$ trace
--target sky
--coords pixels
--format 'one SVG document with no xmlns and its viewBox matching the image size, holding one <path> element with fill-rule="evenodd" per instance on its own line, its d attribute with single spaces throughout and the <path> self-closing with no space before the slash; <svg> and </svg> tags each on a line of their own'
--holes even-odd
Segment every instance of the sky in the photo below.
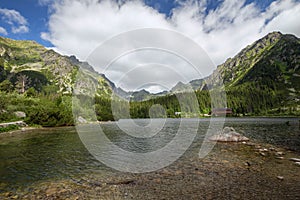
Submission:
<svg viewBox="0 0 300 200">
<path fill-rule="evenodd" d="M 64 55 L 74 55 L 82 61 L 86 60 L 92 63 L 94 68 L 105 75 L 119 86 L 126 90 L 134 90 L 144 88 L 152 92 L 158 92 L 164 89 L 169 89 L 179 81 L 185 82 L 207 76 L 212 73 L 216 66 L 223 63 L 226 59 L 235 55 L 243 48 L 269 33 L 273 31 L 279 31 L 285 34 L 293 34 L 300 38 L 300 0 L 184 0 L 85 0 L 0 0 L 0 36 L 21 40 L 33 40 Z M 91 54 L 100 46 L 113 38 L 130 31 L 144 28 L 153 28 L 174 31 L 196 43 L 202 49 L 207 58 L 203 60 L 203 65 L 207 65 L 198 73 L 183 59 L 174 54 L 154 50 L 135 51 L 122 56 L 109 66 L 99 66 L 101 62 L 92 62 Z M 161 35 L 153 33 L 147 40 L 155 42 L 164 41 Z M 97 52 L 98 57 L 103 57 L 106 53 Z M 175 45 L 178 41 L 171 40 Z M 191 47 L 187 46 L 181 48 L 188 49 Z M 164 80 L 162 83 L 156 80 Z M 194 56 L 198 56 L 196 51 Z"/>
</svg>

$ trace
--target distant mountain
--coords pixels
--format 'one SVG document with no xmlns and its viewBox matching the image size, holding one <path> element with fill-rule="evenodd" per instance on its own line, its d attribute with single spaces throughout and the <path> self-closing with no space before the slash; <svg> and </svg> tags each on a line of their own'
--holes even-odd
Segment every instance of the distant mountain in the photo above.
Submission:
<svg viewBox="0 0 300 200">
<path fill-rule="evenodd" d="M 192 89 L 196 91 L 197 90 L 206 90 L 206 84 L 205 79 L 195 79 L 197 80 L 193 80 L 186 84 L 182 83 L 183 82 L 178 82 L 170 91 L 170 93 L 179 93 L 191 90 Z"/>
</svg>

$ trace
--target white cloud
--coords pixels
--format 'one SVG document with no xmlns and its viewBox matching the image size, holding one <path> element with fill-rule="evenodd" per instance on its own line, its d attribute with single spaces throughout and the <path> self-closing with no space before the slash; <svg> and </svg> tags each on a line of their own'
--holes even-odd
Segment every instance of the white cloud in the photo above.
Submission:
<svg viewBox="0 0 300 200">
<path fill-rule="evenodd" d="M 300 25 L 299 21 L 300 17 L 300 6 L 299 4 L 292 9 L 287 9 L 283 11 L 282 11 L 269 22 L 264 28 L 266 32 L 269 32 L 275 30 L 279 30 L 285 33 L 293 34 L 299 37 L 300 37 Z M 273 4 L 275 5 L 272 5 L 269 11 L 270 13 L 275 12 L 271 9 L 274 9 L 276 13 L 276 10 L 277 4 Z M 283 6 L 287 7 L 286 8 L 294 6 L 286 2 L 282 2 L 287 4 Z"/>
<path fill-rule="evenodd" d="M 1 27 L 0 28 L 0 34 L 7 35 L 8 34 L 5 28 Z"/>
<path fill-rule="evenodd" d="M 29 31 L 29 28 L 27 26 L 23 25 L 22 25 L 18 27 L 12 27 L 12 32 L 16 34 L 17 33 L 25 33 Z"/>
<path fill-rule="evenodd" d="M 83 60 L 101 43 L 117 34 L 131 30 L 141 28 L 159 28 L 177 31 L 189 37 L 200 45 L 207 52 L 210 57 L 216 64 L 220 64 L 225 61 L 228 57 L 232 57 L 247 45 L 262 37 L 272 31 L 281 31 L 284 33 L 292 33 L 300 38 L 300 26 L 298 22 L 300 18 L 300 5 L 299 1 L 293 0 L 279 0 L 271 4 L 266 10 L 262 11 L 253 3 L 249 4 L 245 4 L 245 0 L 224 0 L 215 10 L 211 10 L 206 14 L 206 1 L 191 0 L 185 1 L 178 0 L 180 6 L 172 10 L 172 14 L 168 17 L 153 8 L 146 5 L 140 0 L 126 1 L 112 1 L 104 0 L 100 1 L 96 0 L 61 0 L 56 2 L 51 6 L 52 12 L 49 22 L 49 32 L 40 34 L 42 38 L 50 41 L 55 47 L 57 51 L 70 55 L 73 54 Z M 135 60 L 129 59 L 125 62 L 123 67 L 119 66 L 117 71 L 106 72 L 108 76 L 112 81 L 117 80 L 117 74 L 125 74 L 127 69 L 136 66 L 137 61 L 144 65 L 148 58 L 143 56 L 144 60 Z M 169 76 L 165 70 L 161 70 L 162 74 L 169 78 L 169 84 L 176 84 L 178 80 Z M 167 64 L 177 70 L 183 70 L 174 59 Z M 205 75 L 210 75 L 214 66 L 209 66 L 206 70 L 201 72 Z M 147 74 L 136 72 L 136 76 L 140 79 L 146 78 Z M 191 75 L 186 75 L 187 78 L 192 77 L 193 71 L 186 68 L 184 72 Z M 166 56 L 161 55 L 161 60 L 170 59 Z M 133 88 L 129 85 L 127 89 Z"/>
<path fill-rule="evenodd" d="M 25 33 L 29 31 L 28 24 L 27 20 L 17 11 L 16 10 L 2 9 L 0 7 L 0 15 L 3 21 L 10 25 L 11 27 L 11 31 L 14 33 Z"/>
</svg>

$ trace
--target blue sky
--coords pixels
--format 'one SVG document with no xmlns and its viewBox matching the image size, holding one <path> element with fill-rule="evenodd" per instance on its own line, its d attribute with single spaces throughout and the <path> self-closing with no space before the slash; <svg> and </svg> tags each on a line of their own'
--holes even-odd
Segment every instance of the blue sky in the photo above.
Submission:
<svg viewBox="0 0 300 200">
<path fill-rule="evenodd" d="M 171 59 L 169 55 L 159 54 L 160 60 L 171 69 L 179 71 L 183 78 L 181 79 L 169 76 L 170 72 L 161 70 L 159 76 L 167 80 L 165 88 L 173 86 L 179 81 L 191 80 L 204 77 L 212 73 L 218 64 L 222 64 L 227 59 L 234 56 L 243 48 L 273 31 L 279 31 L 285 34 L 293 34 L 300 38 L 300 0 L 159 0 L 78 0 L 0 0 L 0 35 L 8 38 L 34 40 L 64 55 L 74 55 L 81 60 L 89 61 L 89 55 L 102 43 L 114 36 L 133 30 L 144 28 L 166 29 L 178 32 L 189 38 L 202 48 L 213 62 L 215 66 L 209 66 L 201 71 L 202 77 L 187 69 L 182 70 L 183 63 L 179 63 L 177 58 Z M 98 71 L 105 74 L 109 79 L 117 84 L 120 77 L 127 77 L 126 84 L 122 85 L 123 89 L 132 90 L 137 87 L 137 77 L 141 80 L 149 79 L 149 70 L 139 70 L 129 76 L 128 72 L 138 65 L 145 66 L 157 54 L 148 52 L 150 55 L 142 54 L 131 55 L 127 58 L 122 59 L 122 63 L 118 66 L 107 68 L 96 63 L 92 66 Z M 163 39 L 158 35 L 154 35 L 150 40 Z"/>
<path fill-rule="evenodd" d="M 0 8 L 3 9 L 14 10 L 18 12 L 27 20 L 29 29 L 28 32 L 16 33 L 17 34 L 12 33 L 10 24 L 8 24 L 6 19 L 3 19 L 3 15 L 1 16 L 2 18 L 0 24 L 0 26 L 5 28 L 6 29 L 8 34 L 7 35 L 1 34 L 3 36 L 15 39 L 22 40 L 20 39 L 33 40 L 37 41 L 40 43 L 47 46 L 51 46 L 51 43 L 40 38 L 40 33 L 43 32 L 47 31 L 48 13 L 48 8 L 45 6 L 40 6 L 40 5 L 37 0 L 1 0 L 0 3 Z"/>
<path fill-rule="evenodd" d="M 3 36 L 19 40 L 34 40 L 45 46 L 51 47 L 52 46 L 51 42 L 45 40 L 40 37 L 41 33 L 49 31 L 47 26 L 50 12 L 49 11 L 48 4 L 43 4 L 38 0 L 0 0 L 0 8 L 3 9 L 15 10 L 16 11 L 27 20 L 29 29 L 28 32 L 12 33 L 11 29 L 11 25 L 7 23 L 3 16 L 0 23 L 0 27 L 6 28 L 7 34 L 0 34 Z M 154 0 L 145 0 L 145 4 L 150 6 L 154 8 L 160 12 L 166 14 L 167 17 L 171 14 L 171 10 L 179 5 L 179 3 L 173 0 L 164 0 L 160 1 Z M 254 2 L 263 10 L 275 0 L 247 0 L 246 4 Z M 222 1 L 220 0 L 209 0 L 207 7 L 207 12 L 218 7 Z"/>
</svg>

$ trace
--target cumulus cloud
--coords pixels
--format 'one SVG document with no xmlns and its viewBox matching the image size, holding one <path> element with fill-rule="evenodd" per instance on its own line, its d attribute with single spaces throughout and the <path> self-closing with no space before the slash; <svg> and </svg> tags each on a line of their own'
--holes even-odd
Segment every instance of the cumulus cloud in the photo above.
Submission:
<svg viewBox="0 0 300 200">
<path fill-rule="evenodd" d="M 7 35 L 8 34 L 6 29 L 2 27 L 0 27 L 0 34 Z"/>
<path fill-rule="evenodd" d="M 170 16 L 160 13 L 155 8 L 148 6 L 141 0 L 124 1 L 92 0 L 60 0 L 52 4 L 51 9 L 52 13 L 49 22 L 49 32 L 40 34 L 42 38 L 49 41 L 54 45 L 56 50 L 64 54 L 75 55 L 84 61 L 98 45 L 115 35 L 128 31 L 140 28 L 159 28 L 177 31 L 189 37 L 203 48 L 215 64 L 221 64 L 229 57 L 233 56 L 237 53 L 244 47 L 272 31 L 281 31 L 284 33 L 292 33 L 300 38 L 300 26 L 297 20 L 300 19 L 300 5 L 299 1 L 293 0 L 278 0 L 262 11 L 255 3 L 248 3 L 244 0 L 223 0 L 216 9 L 208 10 L 206 1 L 192 0 L 185 1 L 177 0 L 179 6 L 174 8 L 171 12 Z M 147 55 L 132 56 L 122 60 L 122 63 L 118 62 L 115 68 L 110 71 L 106 71 L 106 75 L 113 81 L 119 80 L 117 77 L 125 74 L 132 69 L 137 66 L 137 60 L 142 67 L 149 62 L 154 55 L 152 52 Z M 193 71 L 186 67 L 182 70 L 183 62 L 178 62 L 175 58 L 171 58 L 167 55 L 162 54 L 158 56 L 161 61 L 168 60 L 168 66 L 178 71 L 183 70 L 186 79 L 196 78 Z M 126 78 L 132 82 L 127 86 L 123 84 L 124 89 L 133 89 L 133 84 L 136 77 L 152 82 L 146 78 L 150 72 L 145 69 L 143 73 L 138 69 L 134 75 Z M 167 70 L 162 69 L 158 78 L 166 77 L 169 82 L 163 84 L 170 85 L 174 85 L 179 81 L 187 81 L 174 76 L 169 76 Z M 206 70 L 202 70 L 202 74 L 206 76 L 210 74 L 216 66 L 208 66 Z M 101 71 L 101 66 L 97 66 L 99 71 Z M 153 35 L 149 40 L 158 36 Z M 163 62 L 164 67 L 167 64 Z"/>
<path fill-rule="evenodd" d="M 16 34 L 17 33 L 26 33 L 29 31 L 28 24 L 27 20 L 17 11 L 15 10 L 4 9 L 0 8 L 0 15 L 2 20 L 11 26 L 11 31 Z"/>
</svg>

